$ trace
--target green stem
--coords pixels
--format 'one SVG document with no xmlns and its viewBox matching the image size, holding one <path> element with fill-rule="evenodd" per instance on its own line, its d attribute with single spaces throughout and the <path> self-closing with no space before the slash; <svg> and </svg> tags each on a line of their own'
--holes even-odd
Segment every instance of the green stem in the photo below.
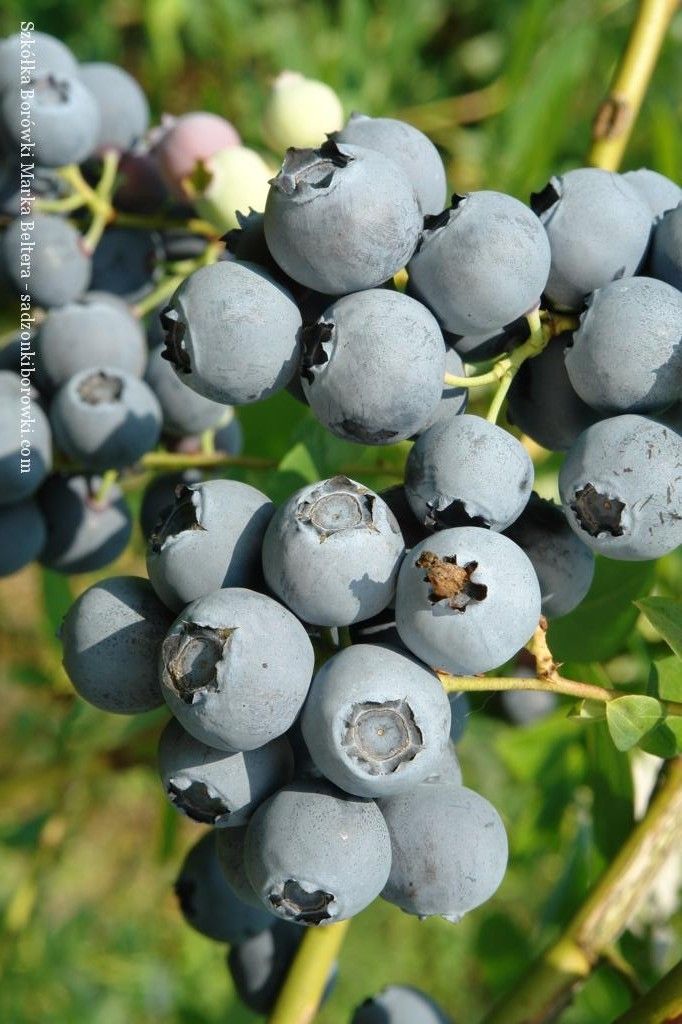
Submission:
<svg viewBox="0 0 682 1024">
<path fill-rule="evenodd" d="M 208 222 L 199 218 L 191 218 L 187 220 L 182 220 L 164 217 L 163 215 L 141 215 L 129 213 L 116 212 L 115 218 L 118 226 L 155 230 L 168 230 L 177 229 L 204 236 L 209 240 L 214 241 L 218 240 L 218 233 L 215 227 Z"/>
<path fill-rule="evenodd" d="M 34 205 L 38 211 L 50 213 L 66 213 L 73 212 L 87 205 L 83 197 L 77 193 L 73 193 L 63 198 L 54 200 L 46 199 L 36 199 Z"/>
<path fill-rule="evenodd" d="M 644 818 L 634 829 L 616 857 L 592 891 L 559 940 L 543 953 L 518 983 L 485 1018 L 483 1024 L 544 1024 L 555 1019 L 571 1000 L 574 989 L 586 980 L 604 950 L 611 946 L 626 928 L 656 882 L 660 869 L 672 852 L 682 845 L 682 757 L 668 762 L 667 776 Z"/>
<path fill-rule="evenodd" d="M 219 468 L 227 466 L 234 466 L 253 469 L 275 469 L 278 464 L 277 460 L 246 456 L 231 455 L 221 452 L 188 454 L 157 451 L 145 454 L 138 463 L 145 470 L 181 470 L 189 468 Z"/>
<path fill-rule="evenodd" d="M 537 308 L 527 315 L 530 331 L 530 336 L 526 342 L 512 352 L 503 362 L 508 364 L 505 368 L 494 396 L 487 417 L 488 421 L 495 424 L 514 378 L 522 364 L 528 359 L 540 354 L 548 343 L 551 337 L 551 332 L 543 330 L 539 308 Z"/>
<path fill-rule="evenodd" d="M 614 1024 L 673 1024 L 682 1020 L 682 960 L 647 993 L 643 996 L 625 1013 L 617 1018 Z"/>
<path fill-rule="evenodd" d="M 201 453 L 205 455 L 211 455 L 215 453 L 215 430 L 212 429 L 208 429 L 201 434 L 200 442 L 201 448 Z"/>
<path fill-rule="evenodd" d="M 352 641 L 349 626 L 342 626 L 338 628 L 339 640 L 339 647 L 343 649 L 352 646 Z"/>
<path fill-rule="evenodd" d="M 110 150 L 104 154 L 102 172 L 100 179 L 96 187 L 95 192 L 101 205 L 95 210 L 91 225 L 84 237 L 83 242 L 86 251 L 94 252 L 107 226 L 115 218 L 115 212 L 111 202 L 120 158 L 116 151 Z"/>
<path fill-rule="evenodd" d="M 106 471 L 103 475 L 99 486 L 94 496 L 94 500 L 96 504 L 103 504 L 106 500 L 113 485 L 117 482 L 119 475 L 119 471 L 111 469 Z"/>
<path fill-rule="evenodd" d="M 170 299 L 176 290 L 191 273 L 203 266 L 209 265 L 217 261 L 219 255 L 223 248 L 223 243 L 219 240 L 214 240 L 207 245 L 202 255 L 195 260 L 189 261 L 183 261 L 183 271 L 164 278 L 156 285 L 154 289 L 136 304 L 132 308 L 134 315 L 140 319 L 160 305 Z"/>
<path fill-rule="evenodd" d="M 309 928 L 304 936 L 273 1009 L 268 1019 L 268 1024 L 311 1024 L 318 1009 L 333 965 L 336 960 L 349 927 L 350 920 L 317 928 Z"/>
</svg>

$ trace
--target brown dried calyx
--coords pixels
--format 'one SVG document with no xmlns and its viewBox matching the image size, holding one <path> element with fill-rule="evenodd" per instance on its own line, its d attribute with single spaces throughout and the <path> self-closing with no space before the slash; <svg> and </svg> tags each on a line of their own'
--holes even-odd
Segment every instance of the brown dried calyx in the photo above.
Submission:
<svg viewBox="0 0 682 1024">
<path fill-rule="evenodd" d="M 433 604 L 446 599 L 451 609 L 464 612 L 472 600 L 480 602 L 487 597 L 487 586 L 472 580 L 472 576 L 479 564 L 473 560 L 460 567 L 457 563 L 457 556 L 439 556 L 429 551 L 423 551 L 415 565 L 419 568 L 427 569 L 424 579 L 432 586 L 429 601 Z"/>
</svg>

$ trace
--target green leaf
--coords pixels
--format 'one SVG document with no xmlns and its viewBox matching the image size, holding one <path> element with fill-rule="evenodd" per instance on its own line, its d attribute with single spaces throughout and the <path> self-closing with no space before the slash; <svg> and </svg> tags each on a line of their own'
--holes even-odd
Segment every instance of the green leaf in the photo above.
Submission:
<svg viewBox="0 0 682 1024">
<path fill-rule="evenodd" d="M 651 666 L 650 683 L 652 687 L 652 693 L 663 700 L 682 702 L 682 659 L 673 655 L 653 662 Z"/>
<path fill-rule="evenodd" d="M 609 736 L 609 731 L 605 722 L 583 733 L 588 758 L 589 782 L 594 794 L 592 812 L 593 837 L 596 849 L 602 858 L 601 868 L 611 861 L 631 831 L 634 819 L 633 810 L 634 804 L 632 775 L 628 757 L 616 749 Z"/>
<path fill-rule="evenodd" d="M 667 758 L 674 757 L 682 753 L 682 717 L 670 715 L 666 715 L 662 721 L 658 722 L 652 730 L 640 741 L 639 745 L 642 750 L 660 757 Z"/>
<path fill-rule="evenodd" d="M 676 600 L 668 597 L 652 596 L 634 602 L 640 610 L 678 657 L 682 657 L 682 600 Z"/>
<path fill-rule="evenodd" d="M 629 563 L 597 558 L 595 576 L 590 591 L 575 611 L 550 623 L 547 642 L 557 660 L 585 662 L 606 660 L 621 652 L 636 621 L 638 612 L 633 602 L 650 590 L 654 580 L 655 562 L 633 562 Z"/>
<path fill-rule="evenodd" d="M 594 700 L 582 700 L 571 711 L 568 717 L 572 719 L 578 719 L 591 722 L 605 721 L 606 713 L 605 703 Z"/>
<path fill-rule="evenodd" d="M 285 455 L 279 463 L 279 470 L 292 472 L 296 473 L 304 479 L 307 483 L 312 483 L 320 479 L 320 474 L 311 454 L 306 446 L 303 442 L 299 442 L 292 447 Z"/>
<path fill-rule="evenodd" d="M 606 706 L 606 715 L 609 731 L 617 750 L 626 751 L 637 745 L 641 738 L 647 734 L 662 719 L 663 711 L 660 701 L 652 697 L 636 694 L 632 694 L 610 700 Z"/>
</svg>

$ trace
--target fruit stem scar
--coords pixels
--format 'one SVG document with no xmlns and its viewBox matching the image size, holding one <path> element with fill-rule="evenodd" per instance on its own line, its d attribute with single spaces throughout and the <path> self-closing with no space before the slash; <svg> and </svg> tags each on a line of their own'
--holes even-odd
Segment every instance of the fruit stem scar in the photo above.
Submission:
<svg viewBox="0 0 682 1024">
<path fill-rule="evenodd" d="M 430 584 L 429 601 L 434 604 L 445 599 L 453 610 L 463 612 L 472 600 L 479 602 L 487 597 L 487 586 L 471 579 L 479 564 L 473 560 L 461 566 L 457 565 L 457 555 L 440 557 L 429 551 L 423 551 L 416 563 L 415 567 L 427 569 L 424 580 Z"/>
</svg>

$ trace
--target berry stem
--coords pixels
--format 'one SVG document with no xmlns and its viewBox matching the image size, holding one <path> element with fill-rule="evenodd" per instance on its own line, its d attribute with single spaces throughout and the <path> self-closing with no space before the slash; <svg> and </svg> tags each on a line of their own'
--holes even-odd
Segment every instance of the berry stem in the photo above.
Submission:
<svg viewBox="0 0 682 1024">
<path fill-rule="evenodd" d="M 246 456 L 230 455 L 222 452 L 187 454 L 162 451 L 154 451 L 144 455 L 138 464 L 145 470 L 181 470 L 189 468 L 219 468 L 227 466 L 234 466 L 253 469 L 272 469 L 277 468 L 278 464 L 277 460 Z"/>
<path fill-rule="evenodd" d="M 104 154 L 103 161 L 102 174 L 96 187 L 95 192 L 101 204 L 94 212 L 93 220 L 83 239 L 83 244 L 88 252 L 94 252 L 107 226 L 116 216 L 111 202 L 120 158 L 116 151 L 109 150 Z"/>
<path fill-rule="evenodd" d="M 594 120 L 592 132 L 592 143 L 587 160 L 590 165 L 614 172 L 618 169 L 642 103 L 669 25 L 678 7 L 678 0 L 640 0 L 627 44 L 613 78 L 608 95 L 600 107 Z"/>
<path fill-rule="evenodd" d="M 617 1019 L 613 1024 L 663 1024 L 682 1019 L 682 960 L 648 992 L 644 995 L 626 1012 Z"/>
<path fill-rule="evenodd" d="M 682 756 L 668 762 L 663 771 L 663 781 L 643 820 L 638 824 L 560 938 L 542 954 L 515 986 L 485 1018 L 483 1024 L 544 1024 L 555 1019 L 570 1002 L 574 991 L 589 975 L 602 955 L 621 935 L 655 884 L 661 868 L 672 852 L 682 845 Z M 622 1024 L 652 1024 L 669 1018 L 659 1015 L 648 1015 L 625 1016 Z M 679 1000 L 679 972 L 671 984 L 675 986 Z M 661 1011 L 667 991 L 655 1005 Z"/>
<path fill-rule="evenodd" d="M 215 430 L 212 429 L 208 429 L 201 434 L 200 442 L 201 446 L 201 453 L 205 455 L 210 455 L 215 453 Z"/>
<path fill-rule="evenodd" d="M 446 692 L 473 691 L 499 691 L 512 690 L 543 691 L 604 703 L 626 695 L 625 692 L 569 679 L 560 675 L 546 640 L 547 621 L 543 618 L 527 646 L 536 661 L 536 677 L 457 676 L 435 670 Z M 660 701 L 665 715 L 682 716 L 682 703 L 671 701 Z"/>
<path fill-rule="evenodd" d="M 330 971 L 338 955 L 351 921 L 344 921 L 315 929 L 309 928 L 305 934 L 275 1005 L 268 1019 L 268 1024 L 311 1024 L 319 1006 L 327 983 Z"/>
<path fill-rule="evenodd" d="M 205 236 L 208 240 L 215 241 L 219 238 L 215 227 L 208 222 L 198 218 L 190 218 L 186 220 L 166 217 L 162 215 L 146 215 L 120 212 L 116 210 L 115 219 L 118 226 L 154 230 L 171 230 L 176 229 L 193 234 Z"/>
<path fill-rule="evenodd" d="M 512 352 L 502 363 L 507 363 L 499 384 L 492 401 L 486 419 L 495 425 L 514 377 L 525 360 L 539 354 L 547 345 L 551 337 L 551 331 L 543 329 L 539 307 L 527 315 L 530 331 L 530 335 L 526 342 Z"/>
<path fill-rule="evenodd" d="M 112 487 L 118 480 L 119 474 L 117 470 L 109 469 L 103 475 L 100 484 L 93 497 L 94 502 L 99 505 L 105 502 Z"/>
<path fill-rule="evenodd" d="M 352 641 L 349 626 L 343 626 L 338 628 L 339 646 L 341 649 L 349 647 L 352 645 Z"/>
</svg>

